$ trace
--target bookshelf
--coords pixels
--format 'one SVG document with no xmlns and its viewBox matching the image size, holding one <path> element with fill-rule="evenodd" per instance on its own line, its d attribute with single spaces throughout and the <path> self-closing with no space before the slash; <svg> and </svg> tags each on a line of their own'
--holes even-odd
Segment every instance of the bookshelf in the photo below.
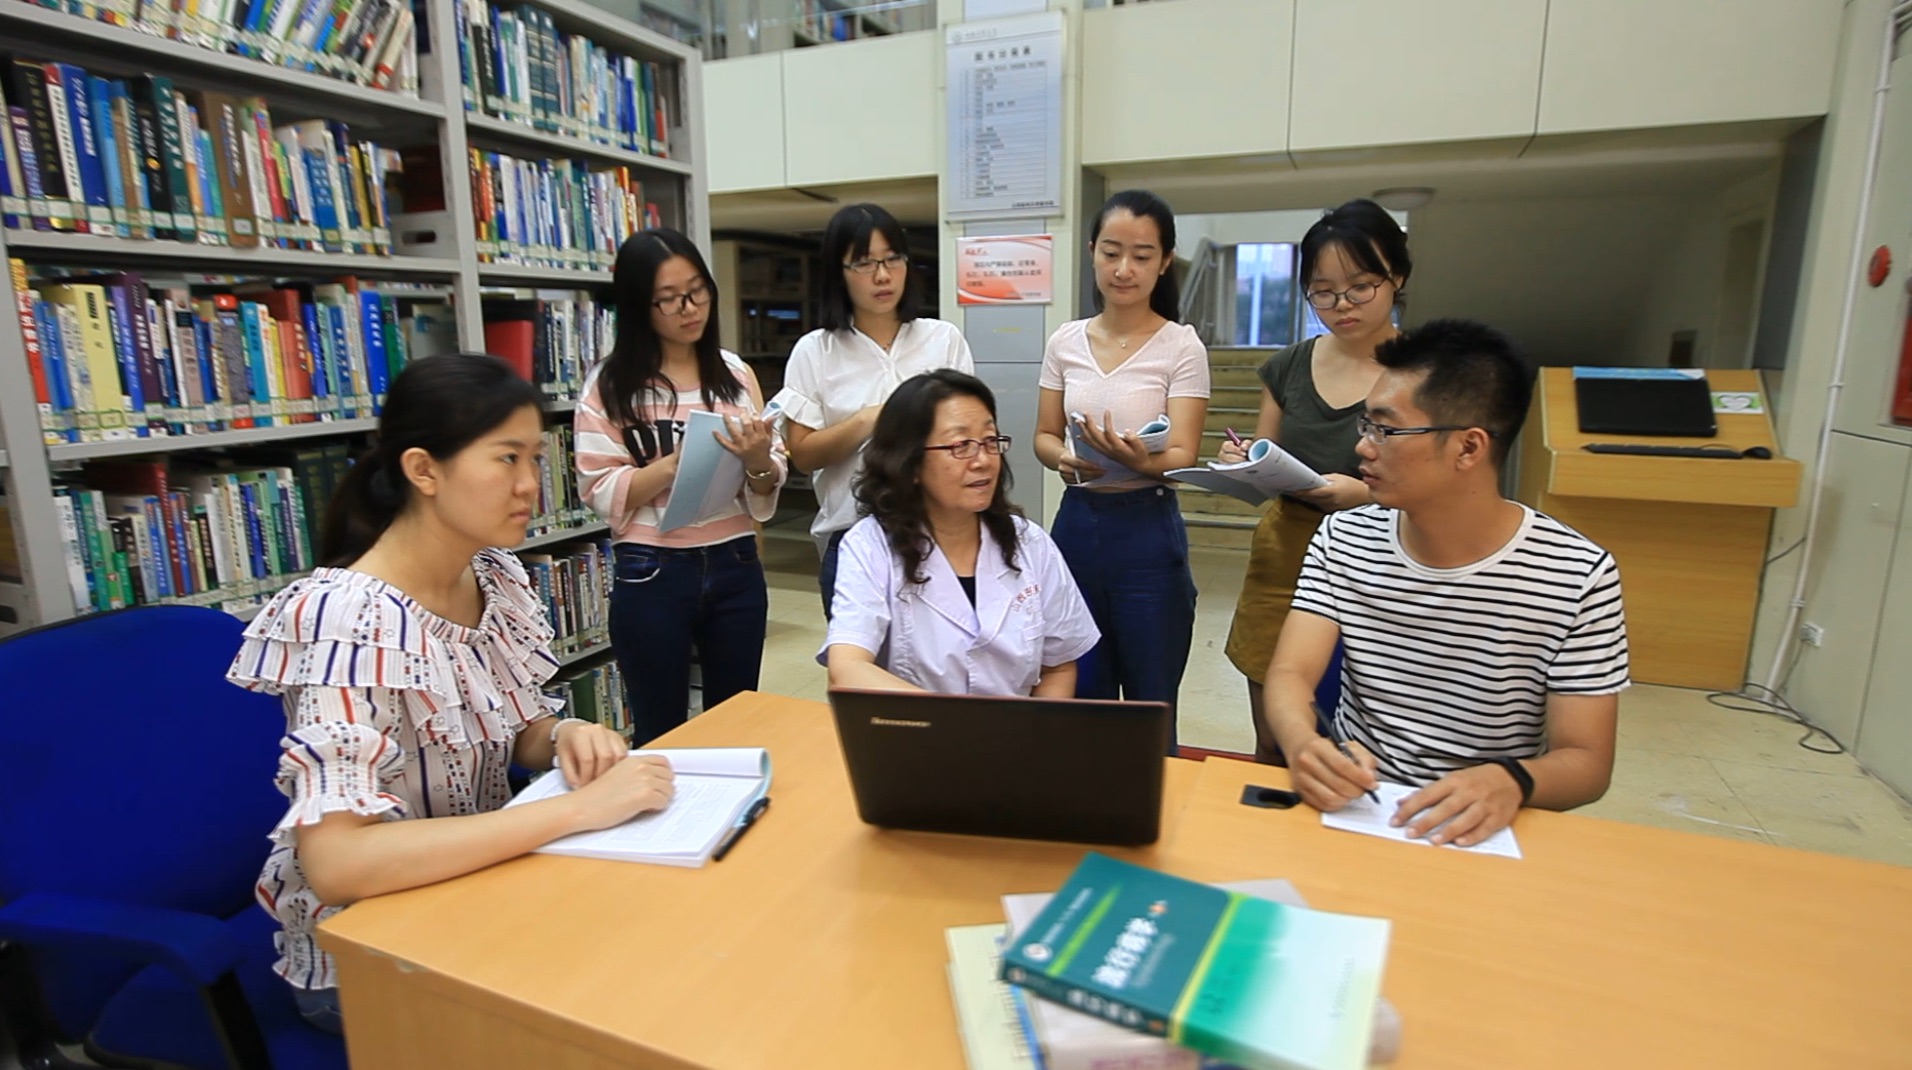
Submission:
<svg viewBox="0 0 1912 1070">
<path fill-rule="evenodd" d="M 505 5 L 517 65 L 490 64 L 468 93 L 463 72 L 468 56 L 502 55 L 473 46 L 499 44 L 471 27 L 500 25 L 486 0 L 433 0 L 372 8 L 391 20 L 369 36 L 419 46 L 386 89 L 352 80 L 351 57 L 303 54 L 315 69 L 301 69 L 282 37 L 219 35 L 218 27 L 119 25 L 20 0 L 0 0 L 0 28 L 21 60 L 80 67 L 94 85 L 133 84 L 146 74 L 170 79 L 183 105 L 224 93 L 259 120 L 265 160 L 280 128 L 342 123 L 336 172 L 365 211 L 358 237 L 341 241 L 300 236 L 287 172 L 273 172 L 289 199 L 254 212 L 262 241 L 244 248 L 226 231 L 227 245 L 140 236 L 88 215 L 106 234 L 35 228 L 31 215 L 0 231 L 0 255 L 24 262 L 35 291 L 67 282 L 90 283 L 128 272 L 180 296 L 179 316 L 217 294 L 268 307 L 256 294 L 356 280 L 350 305 L 365 316 L 349 374 L 368 398 L 371 334 L 403 338 L 407 360 L 450 349 L 486 349 L 486 300 L 532 292 L 537 300 L 598 292 L 612 280 L 604 251 L 652 216 L 709 247 L 708 197 L 703 146 L 701 61 L 694 45 L 575 0 L 527 0 Z M 92 610 L 76 589 L 62 512 L 83 465 L 163 460 L 185 467 L 271 463 L 246 458 L 356 447 L 377 425 L 370 403 L 300 394 L 294 365 L 319 351 L 278 349 L 297 333 L 286 318 L 262 320 L 288 333 L 244 359 L 279 361 L 268 376 L 272 426 L 243 426 L 204 417 L 217 411 L 207 379 L 200 409 L 185 405 L 183 379 L 166 378 L 164 409 L 129 407 L 124 438 L 80 431 L 76 405 L 63 432 L 43 427 L 27 333 L 17 314 L 0 325 L 0 481 L 22 564 L 22 582 L 0 581 L 0 634 Z M 610 217 L 537 217 L 479 201 L 469 180 L 475 158 L 624 191 Z M 605 524 L 579 522 L 575 500 L 562 500 L 520 550 L 549 553 L 605 535 Z M 604 269 L 492 262 L 490 237 L 535 223 L 531 230 L 558 263 L 583 264 L 592 244 Z M 251 580 L 242 594 L 217 585 L 209 548 L 194 589 L 158 600 L 239 603 L 304 573 L 292 570 Z M 142 221 L 131 169 L 112 203 L 115 222 Z M 419 345 L 410 327 L 442 309 L 440 345 Z M 661 26 L 676 15 L 671 0 L 642 0 L 642 17 Z M 560 394 L 544 406 L 553 421 L 565 420 L 576 401 Z M 565 657 L 570 668 L 607 652 L 598 641 Z M 150 326 L 156 360 L 164 326 L 164 314 Z M 20 297 L 9 276 L 3 284 L 12 310 Z M 601 81 L 596 62 L 624 80 Z M 517 107 L 492 107 L 515 90 Z M 172 309 L 154 296 L 147 309 Z M 145 367 L 121 362 L 128 377 Z M 359 73 L 371 80 L 369 52 Z"/>
</svg>

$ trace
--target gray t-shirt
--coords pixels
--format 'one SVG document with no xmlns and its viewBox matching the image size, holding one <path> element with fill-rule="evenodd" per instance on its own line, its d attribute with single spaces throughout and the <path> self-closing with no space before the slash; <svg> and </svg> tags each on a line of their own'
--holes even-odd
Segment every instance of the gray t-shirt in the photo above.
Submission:
<svg viewBox="0 0 1912 1070">
<path fill-rule="evenodd" d="M 1319 472 L 1356 476 L 1360 462 L 1355 450 L 1357 440 L 1356 421 L 1365 409 L 1361 400 L 1346 408 L 1331 408 L 1318 393 L 1311 372 L 1314 337 L 1274 352 L 1259 369 L 1257 374 L 1281 409 L 1282 415 L 1276 444 Z"/>
</svg>

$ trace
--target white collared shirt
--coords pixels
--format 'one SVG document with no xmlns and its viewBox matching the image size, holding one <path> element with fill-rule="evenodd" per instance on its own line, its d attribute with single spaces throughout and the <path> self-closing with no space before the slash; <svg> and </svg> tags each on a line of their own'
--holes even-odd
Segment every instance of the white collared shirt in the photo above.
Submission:
<svg viewBox="0 0 1912 1070">
<path fill-rule="evenodd" d="M 953 324 L 933 318 L 919 318 L 903 324 L 888 352 L 860 330 L 814 330 L 796 342 L 786 366 L 784 387 L 765 407 L 780 411 L 784 418 L 814 430 L 826 430 L 867 407 L 885 401 L 905 379 L 945 367 L 973 374 L 975 366 L 965 339 Z M 851 485 L 861 465 L 861 450 L 855 455 L 810 474 L 820 509 L 811 529 L 821 552 L 831 535 L 851 526 L 858 518 Z"/>
<path fill-rule="evenodd" d="M 976 566 L 976 603 L 970 604 L 947 557 L 932 543 L 920 570 L 927 582 L 910 583 L 876 518 L 866 517 L 849 530 L 840 547 L 832 620 L 818 661 L 825 664 L 830 645 L 847 644 L 870 651 L 883 668 L 906 681 L 938 693 L 1028 696 L 1037 684 L 1043 667 L 1071 663 L 1088 652 L 1101 636 L 1055 544 L 1040 527 L 1017 517 L 1017 568 L 1011 568 L 985 526 Z"/>
</svg>

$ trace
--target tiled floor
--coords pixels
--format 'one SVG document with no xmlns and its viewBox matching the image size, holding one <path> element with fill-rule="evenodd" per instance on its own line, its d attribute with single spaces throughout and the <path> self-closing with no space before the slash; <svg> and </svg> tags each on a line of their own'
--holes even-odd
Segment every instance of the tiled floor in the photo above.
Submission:
<svg viewBox="0 0 1912 1070">
<path fill-rule="evenodd" d="M 1720 709 L 1695 690 L 1639 685 L 1622 695 L 1618 756 L 1612 786 L 1604 799 L 1579 811 L 1597 817 L 1912 865 L 1912 806 L 1862 770 L 1851 756 L 1816 754 L 1795 745 L 1804 730 L 1771 716 Z M 1243 680 L 1222 652 L 1246 555 L 1239 551 L 1196 549 L 1193 563 L 1200 596 L 1194 649 L 1183 686 L 1179 730 L 1184 744 L 1240 752 L 1253 750 Z M 818 700 L 825 698 L 825 675 L 814 659 L 824 633 L 815 580 L 815 555 L 808 540 L 781 534 L 767 541 L 772 604 L 762 683 L 765 691 Z"/>
</svg>

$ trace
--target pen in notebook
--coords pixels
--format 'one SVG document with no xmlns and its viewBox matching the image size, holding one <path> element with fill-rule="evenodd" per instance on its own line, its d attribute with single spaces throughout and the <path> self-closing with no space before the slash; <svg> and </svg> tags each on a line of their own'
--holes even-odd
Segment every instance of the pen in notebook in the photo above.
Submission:
<svg viewBox="0 0 1912 1070">
<path fill-rule="evenodd" d="M 753 803 L 739 822 L 713 852 L 711 859 L 714 862 L 723 860 L 739 840 L 758 820 L 770 805 L 770 797 L 764 796 Z"/>
<path fill-rule="evenodd" d="M 1238 447 L 1244 446 L 1244 441 L 1232 427 L 1224 428 L 1225 435 L 1230 443 Z"/>
</svg>

